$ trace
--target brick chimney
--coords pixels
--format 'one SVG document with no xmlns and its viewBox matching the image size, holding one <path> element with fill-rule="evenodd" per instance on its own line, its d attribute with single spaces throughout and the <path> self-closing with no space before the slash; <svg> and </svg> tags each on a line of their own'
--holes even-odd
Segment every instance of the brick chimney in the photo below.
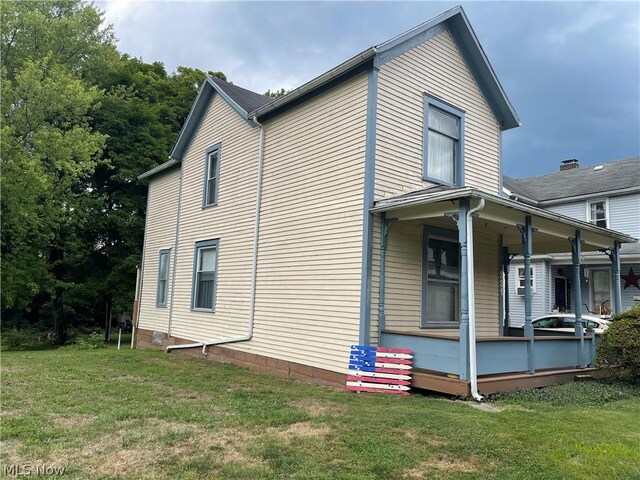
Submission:
<svg viewBox="0 0 640 480">
<path fill-rule="evenodd" d="M 560 167 L 560 171 L 564 171 L 579 168 L 579 161 L 576 159 L 569 159 L 561 161 Z"/>
</svg>

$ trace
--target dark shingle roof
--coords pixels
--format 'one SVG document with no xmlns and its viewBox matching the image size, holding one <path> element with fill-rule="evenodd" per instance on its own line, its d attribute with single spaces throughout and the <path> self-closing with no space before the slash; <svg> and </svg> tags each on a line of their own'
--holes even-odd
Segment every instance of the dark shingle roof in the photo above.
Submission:
<svg viewBox="0 0 640 480">
<path fill-rule="evenodd" d="M 640 156 L 627 159 L 577 168 L 545 175 L 520 179 L 503 176 L 503 186 L 517 195 L 524 196 L 539 202 L 591 194 L 636 187 L 640 187 Z M 594 167 L 603 166 L 597 171 Z"/>
<path fill-rule="evenodd" d="M 244 110 L 247 112 L 251 112 L 264 105 L 273 101 L 273 98 L 256 93 L 227 82 L 215 77 L 210 77 L 213 82 L 217 85 L 236 103 Z"/>
</svg>

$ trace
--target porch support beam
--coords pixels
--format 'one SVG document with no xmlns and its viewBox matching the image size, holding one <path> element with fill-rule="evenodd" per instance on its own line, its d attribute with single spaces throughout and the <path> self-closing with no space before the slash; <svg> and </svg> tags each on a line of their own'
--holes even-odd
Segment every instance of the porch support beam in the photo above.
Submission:
<svg viewBox="0 0 640 480">
<path fill-rule="evenodd" d="M 380 265 L 379 284 L 378 317 L 379 335 L 385 327 L 385 323 L 386 319 L 385 314 L 385 284 L 386 262 L 386 254 L 388 242 L 388 235 L 390 226 L 398 221 L 398 219 L 387 219 L 384 211 L 381 215 L 381 225 L 380 248 Z"/>
<path fill-rule="evenodd" d="M 576 230 L 575 236 L 569 238 L 572 250 L 572 259 L 574 272 L 573 287 L 575 322 L 575 336 L 580 337 L 578 356 L 578 367 L 582 368 L 586 366 L 583 359 L 584 343 L 584 332 L 582 320 L 582 307 L 581 284 L 581 253 L 582 243 L 580 230 Z"/>
<path fill-rule="evenodd" d="M 524 260 L 524 296 L 525 306 L 524 311 L 525 317 L 524 332 L 524 336 L 529 339 L 528 359 L 529 373 L 535 373 L 534 362 L 534 334 L 532 322 L 532 307 L 531 264 L 531 259 L 533 244 L 533 234 L 532 219 L 530 215 L 525 216 L 525 225 L 518 225 L 522 236 L 522 249 Z"/>
<path fill-rule="evenodd" d="M 621 245 L 619 241 L 615 241 L 614 246 L 611 252 L 611 258 L 613 270 L 614 299 L 615 297 L 614 313 L 618 314 L 622 312 L 621 278 L 620 277 L 621 270 L 620 261 L 620 247 Z"/>
<path fill-rule="evenodd" d="M 466 381 L 469 379 L 469 343 L 468 339 L 469 335 L 469 285 L 468 264 L 469 258 L 468 254 L 467 233 L 467 214 L 469 210 L 469 199 L 461 199 L 459 203 L 459 209 L 457 217 L 458 231 L 460 250 L 460 309 L 459 346 L 460 350 L 459 361 L 459 375 L 461 380 Z"/>
<path fill-rule="evenodd" d="M 510 302 L 509 298 L 510 292 L 509 288 L 510 284 L 509 271 L 511 262 L 515 255 L 509 253 L 508 247 L 502 247 L 502 264 L 504 284 L 503 286 L 504 304 L 504 314 L 503 335 L 507 336 L 510 322 Z"/>
</svg>

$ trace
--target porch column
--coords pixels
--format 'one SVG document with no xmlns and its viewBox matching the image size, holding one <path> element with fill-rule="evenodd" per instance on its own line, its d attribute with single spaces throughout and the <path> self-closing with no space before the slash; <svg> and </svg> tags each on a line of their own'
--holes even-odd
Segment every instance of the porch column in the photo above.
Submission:
<svg viewBox="0 0 640 480">
<path fill-rule="evenodd" d="M 586 366 L 583 361 L 584 341 L 584 331 L 582 321 L 582 308 L 581 285 L 581 281 L 580 262 L 582 241 L 581 238 L 581 232 L 577 229 L 574 237 L 569 239 L 571 244 L 574 275 L 573 285 L 575 322 L 575 335 L 580 337 L 578 357 L 578 366 L 581 368 Z"/>
<path fill-rule="evenodd" d="M 532 299 L 531 276 L 532 234 L 533 236 L 532 220 L 530 215 L 525 216 L 525 224 L 518 226 L 522 235 L 522 248 L 524 260 L 524 293 L 525 307 L 524 311 L 525 315 L 524 336 L 529 339 L 528 346 L 528 365 L 530 374 L 535 372 L 533 354 L 534 356 L 534 334 L 532 322 Z"/>
<path fill-rule="evenodd" d="M 460 250 L 460 280 L 459 284 L 460 298 L 460 310 L 459 343 L 460 350 L 459 361 L 459 373 L 460 379 L 465 381 L 469 379 L 469 345 L 468 341 L 469 329 L 469 299 L 468 295 L 469 289 L 468 266 L 467 224 L 466 219 L 469 208 L 469 199 L 461 199 L 459 203 L 458 219 L 457 219 Z"/>
<path fill-rule="evenodd" d="M 388 242 L 388 233 L 391 225 L 397 221 L 397 219 L 387 219 L 385 214 L 383 211 L 381 218 L 380 258 L 379 288 L 378 313 L 378 319 L 379 335 L 384 330 L 386 318 L 385 313 L 385 283 L 386 261 L 386 254 Z"/>
<path fill-rule="evenodd" d="M 510 282 L 509 277 L 509 267 L 511 262 L 511 258 L 509 252 L 508 247 L 502 247 L 502 263 L 504 283 L 503 285 L 504 305 L 504 314 L 503 335 L 507 336 L 510 322 L 510 307 L 509 294 L 510 296 L 509 286 Z"/>
<path fill-rule="evenodd" d="M 620 271 L 621 271 L 620 262 L 620 247 L 621 245 L 619 241 L 615 241 L 613 249 L 611 251 L 611 256 L 613 275 L 614 297 L 615 301 L 614 310 L 613 309 L 614 314 L 618 314 L 622 312 L 621 284 Z"/>
</svg>

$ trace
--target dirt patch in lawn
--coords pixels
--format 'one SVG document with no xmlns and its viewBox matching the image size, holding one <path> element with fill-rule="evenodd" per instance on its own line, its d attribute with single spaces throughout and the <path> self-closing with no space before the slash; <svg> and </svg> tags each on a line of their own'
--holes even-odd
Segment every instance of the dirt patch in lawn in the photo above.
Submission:
<svg viewBox="0 0 640 480">
<path fill-rule="evenodd" d="M 306 400 L 302 399 L 288 402 L 289 405 L 303 412 L 311 417 L 315 418 L 323 416 L 340 416 L 346 413 L 346 409 L 344 405 L 333 404 L 329 403 L 324 403 L 312 400 Z"/>
<path fill-rule="evenodd" d="M 404 471 L 404 478 L 430 478 L 430 475 L 434 473 L 434 470 L 439 471 L 445 471 L 463 473 L 470 473 L 480 471 L 488 465 L 475 457 L 463 460 L 446 457 L 434 457 L 424 461 L 415 467 Z"/>
<path fill-rule="evenodd" d="M 79 414 L 65 415 L 59 415 L 55 414 L 57 415 L 53 415 L 53 421 L 54 425 L 59 427 L 66 428 L 81 428 L 91 424 L 95 421 L 98 417 L 94 415 L 83 415 Z"/>
</svg>

